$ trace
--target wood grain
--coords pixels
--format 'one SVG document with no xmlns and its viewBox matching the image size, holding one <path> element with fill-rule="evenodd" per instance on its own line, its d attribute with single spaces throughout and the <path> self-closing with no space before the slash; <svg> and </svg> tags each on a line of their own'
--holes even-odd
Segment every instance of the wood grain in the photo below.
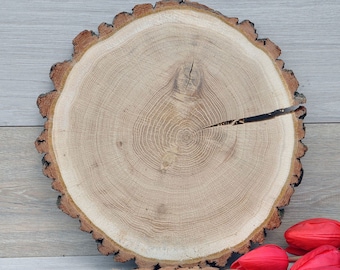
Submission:
<svg viewBox="0 0 340 270">
<path fill-rule="evenodd" d="M 50 188 L 50 180 L 41 174 L 40 156 L 35 151 L 33 143 L 41 131 L 40 127 L 25 128 L 21 127 L 11 128 L 1 127 L 0 132 L 0 217 L 0 257 L 27 257 L 46 256 L 99 255 L 96 245 L 89 234 L 79 231 L 78 226 L 78 221 L 63 214 L 55 205 L 58 194 Z M 302 184 L 297 188 L 289 206 L 285 208 L 285 214 L 281 228 L 268 232 L 266 243 L 274 243 L 284 246 L 283 231 L 295 223 L 303 219 L 315 217 L 326 217 L 339 219 L 338 212 L 340 205 L 339 194 L 340 186 L 339 175 L 340 147 L 339 143 L 340 137 L 340 124 L 306 124 L 307 134 L 304 142 L 309 146 L 309 150 L 303 160 L 305 174 Z M 103 261 L 107 260 L 104 255 Z"/>
<path fill-rule="evenodd" d="M 0 270 L 15 270 L 19 269 L 32 270 L 36 270 L 38 265 L 40 270 L 46 269 L 47 270 L 64 270 L 66 269 L 79 270 L 130 270 L 135 268 L 137 266 L 132 262 L 128 262 L 124 264 L 113 261 L 111 257 L 97 256 L 82 256 L 80 261 L 80 257 L 74 256 L 70 257 L 44 257 L 22 258 L 0 258 Z"/>
<path fill-rule="evenodd" d="M 51 181 L 42 174 L 40 161 L 42 156 L 38 154 L 34 148 L 34 140 L 41 133 L 41 128 L 7 128 L 1 127 L 0 132 L 0 233 L 0 257 L 52 256 L 83 255 L 98 255 L 99 253 L 90 235 L 85 234 L 79 230 L 79 222 L 65 215 L 57 208 L 56 204 L 58 193 L 51 189 Z"/>
<path fill-rule="evenodd" d="M 163 1 L 143 9 L 138 5 L 133 14 L 120 13 L 114 20 L 114 25 L 98 36 L 88 31 L 81 32 L 74 40 L 74 52 L 72 61 L 56 65 L 50 73 L 56 90 L 40 97 L 38 102 L 41 113 L 49 119 L 43 134 L 37 141 L 37 149 L 46 153 L 45 174 L 55 180 L 53 184 L 62 194 L 59 207 L 70 216 L 79 218 L 83 227 L 102 243 L 98 250 L 105 255 L 119 252 L 115 259 L 125 261 L 134 258 L 140 267 L 180 265 L 202 265 L 207 261 L 223 267 L 232 252 L 246 253 L 251 242 L 263 242 L 263 228 L 277 227 L 280 223 L 277 208 L 287 204 L 293 190 L 290 184 L 299 178 L 302 164 L 296 160 L 305 154 L 300 141 L 304 136 L 302 120 L 306 112 L 302 107 L 293 113 L 270 119 L 237 125 L 224 123 L 236 122 L 296 105 L 305 101 L 303 95 L 295 93 L 298 83 L 290 71 L 282 70 L 282 62 L 276 60 L 281 52 L 274 43 L 265 40 L 259 41 L 252 24 L 248 21 L 237 23 L 237 19 L 224 17 L 199 4 L 192 5 L 170 1 Z"/>
<path fill-rule="evenodd" d="M 51 65 L 64 59 L 70 59 L 72 51 L 71 41 L 80 32 L 85 29 L 96 31 L 98 25 L 102 22 L 111 23 L 114 15 L 122 11 L 131 11 L 132 6 L 148 1 L 140 0 L 116 1 L 104 0 L 80 4 L 77 0 L 45 1 L 40 0 L 29 2 L 22 0 L 2 2 L 0 13 L 0 33 L 1 41 L 0 60 L 0 126 L 12 126 L 41 125 L 43 121 L 38 114 L 35 104 L 38 95 L 54 89 L 48 75 Z M 300 1 L 290 0 L 283 2 L 263 0 L 256 1 L 244 0 L 240 1 L 232 0 L 226 4 L 223 0 L 203 0 L 202 3 L 231 17 L 238 17 L 242 20 L 248 19 L 254 22 L 260 38 L 268 37 L 282 48 L 282 58 L 286 63 L 286 67 L 294 71 L 300 83 L 299 91 L 305 94 L 308 100 L 309 113 L 306 122 L 340 122 L 340 107 L 336 105 L 340 101 L 339 80 L 340 35 L 337 25 L 338 15 L 340 11 L 340 1 L 328 1 L 324 3 L 317 1 Z"/>
<path fill-rule="evenodd" d="M 308 124 L 306 127 L 306 138 L 303 140 L 309 149 L 302 161 L 304 168 L 304 174 L 302 182 L 300 186 L 296 187 L 296 191 L 293 195 L 290 204 L 285 209 L 282 225 L 274 231 L 268 233 L 265 243 L 276 243 L 285 247 L 286 244 L 282 235 L 287 228 L 300 221 L 305 219 L 317 217 L 325 217 L 340 220 L 339 216 L 340 202 L 339 198 L 340 194 L 339 168 L 340 162 L 340 124 Z"/>
<path fill-rule="evenodd" d="M 129 0 L 123 1 L 101 0 L 84 3 L 78 0 L 2 1 L 0 11 L 0 127 L 0 190 L 0 269 L 36 269 L 37 264 L 43 269 L 132 269 L 132 265 L 121 267 L 114 263 L 110 257 L 88 255 L 99 255 L 91 236 L 78 230 L 78 221 L 63 214 L 55 205 L 58 194 L 50 188 L 50 180 L 44 177 L 41 172 L 40 155 L 36 153 L 33 143 L 42 130 L 43 119 L 39 115 L 35 100 L 39 94 L 52 90 L 53 86 L 49 78 L 49 72 L 51 65 L 64 59 L 70 59 L 72 51 L 72 39 L 84 29 L 95 30 L 101 22 L 111 23 L 114 15 L 122 11 L 130 11 L 135 4 L 147 2 L 143 0 Z M 323 2 L 302 0 L 273 1 L 265 0 L 254 1 L 246 0 L 204 0 L 200 2 L 229 16 L 253 21 L 261 39 L 268 37 L 281 47 L 282 53 L 281 57 L 286 63 L 286 68 L 293 70 L 300 83 L 299 91 L 306 94 L 308 114 L 306 122 L 315 123 L 340 122 L 340 75 L 340 33 L 338 29 L 340 1 L 332 0 Z M 286 209 L 282 225 L 278 230 L 268 231 L 266 243 L 276 243 L 284 246 L 285 242 L 282 236 L 284 230 L 294 223 L 306 218 L 321 216 L 339 219 L 340 161 L 340 124 L 308 124 L 305 142 L 308 146 L 309 150 L 303 160 L 305 174 L 302 185 L 297 188 L 290 204 Z M 22 126 L 15 128 L 7 128 L 3 126 Z M 14 257 L 33 257 L 15 259 Z M 44 258 L 40 256 L 55 256 Z M 34 128 L 26 126 L 40 126 Z"/>
</svg>

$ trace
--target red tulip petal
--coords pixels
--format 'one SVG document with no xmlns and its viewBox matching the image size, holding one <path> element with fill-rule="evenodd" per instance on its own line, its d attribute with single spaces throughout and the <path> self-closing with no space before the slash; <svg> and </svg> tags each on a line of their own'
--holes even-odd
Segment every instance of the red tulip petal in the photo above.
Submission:
<svg viewBox="0 0 340 270">
<path fill-rule="evenodd" d="M 327 266 L 327 269 L 326 270 L 336 270 L 340 269 L 340 266 Z M 326 267 L 318 267 L 314 268 L 307 268 L 304 270 L 325 270 L 325 268 Z"/>
<path fill-rule="evenodd" d="M 236 261 L 231 265 L 231 269 L 246 270 L 246 269 L 241 266 L 238 260 Z"/>
<path fill-rule="evenodd" d="M 289 246 L 290 247 L 288 247 L 285 249 L 286 251 L 287 252 L 294 255 L 301 256 L 306 254 L 307 252 L 308 254 L 308 251 L 301 249 Z"/>
<path fill-rule="evenodd" d="M 308 251 L 316 248 L 322 245 L 332 245 L 339 248 L 340 246 L 340 222 L 335 220 L 323 218 L 314 218 L 316 219 L 311 219 L 300 222 L 295 225 L 291 227 L 285 232 L 285 236 L 286 240 L 290 247 L 295 248 L 306 250 Z"/>
<path fill-rule="evenodd" d="M 340 267 L 340 253 L 338 249 L 333 246 L 329 245 L 324 245 L 311 251 L 305 255 L 300 259 L 292 266 L 291 270 L 305 270 L 309 269 L 318 268 L 329 269 L 329 267 Z"/>
<path fill-rule="evenodd" d="M 231 265 L 231 269 L 248 270 L 271 270 L 275 268 L 277 270 L 286 270 L 288 266 L 288 257 L 285 251 L 281 248 L 275 245 L 265 245 L 253 250 L 246 254 L 241 257 Z"/>
</svg>

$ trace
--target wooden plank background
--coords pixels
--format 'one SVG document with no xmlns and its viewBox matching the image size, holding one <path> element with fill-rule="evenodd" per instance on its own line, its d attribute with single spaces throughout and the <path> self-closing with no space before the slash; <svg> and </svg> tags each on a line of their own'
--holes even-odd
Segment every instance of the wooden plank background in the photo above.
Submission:
<svg viewBox="0 0 340 270">
<path fill-rule="evenodd" d="M 141 0 L 116 1 L 112 0 L 83 1 L 79 0 L 31 0 L 16 0 L 14 1 L 2 1 L 0 8 L 0 269 L 36 269 L 38 263 L 40 269 L 132 269 L 134 264 L 121 265 L 113 262 L 112 258 L 99 255 L 95 244 L 90 235 L 80 231 L 78 221 L 63 214 L 56 206 L 57 193 L 50 188 L 51 181 L 41 174 L 41 156 L 36 152 L 33 144 L 42 129 L 43 120 L 40 116 L 35 103 L 38 94 L 54 89 L 49 77 L 49 70 L 52 64 L 70 58 L 72 53 L 71 40 L 84 29 L 95 30 L 101 22 L 111 23 L 114 15 L 122 11 L 130 11 L 133 5 L 146 2 Z M 299 91 L 305 94 L 307 98 L 308 117 L 306 119 L 307 136 L 304 142 L 310 148 L 303 160 L 305 171 L 303 182 L 296 190 L 290 205 L 286 208 L 282 226 L 278 229 L 269 232 L 265 243 L 275 243 L 285 247 L 283 236 L 284 229 L 303 219 L 319 216 L 339 219 L 340 199 L 340 57 L 340 34 L 338 23 L 340 16 L 340 2 L 336 0 L 319 1 L 311 0 L 290 0 L 284 1 L 262 0 L 255 1 L 245 0 L 202 0 L 201 3 L 232 17 L 237 17 L 241 20 L 248 19 L 255 23 L 260 38 L 268 37 L 282 48 L 281 58 L 286 62 L 286 67 L 293 70 L 300 82 Z"/>
</svg>

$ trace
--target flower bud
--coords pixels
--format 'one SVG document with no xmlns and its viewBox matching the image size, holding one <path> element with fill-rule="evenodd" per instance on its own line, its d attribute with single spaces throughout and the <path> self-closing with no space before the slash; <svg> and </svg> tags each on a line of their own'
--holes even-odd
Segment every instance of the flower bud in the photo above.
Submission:
<svg viewBox="0 0 340 270">
<path fill-rule="evenodd" d="M 331 245 L 338 248 L 340 247 L 340 222 L 335 220 L 323 218 L 315 218 L 300 222 L 293 226 L 288 229 L 284 234 L 286 241 L 290 246 L 285 250 L 289 253 L 297 255 L 301 255 L 305 254 L 309 251 L 314 249 L 322 245 Z"/>
<path fill-rule="evenodd" d="M 340 251 L 333 246 L 329 245 L 323 245 L 309 252 L 300 259 L 292 266 L 291 270 L 313 270 L 322 269 L 326 270 L 335 269 L 340 269 Z"/>
<path fill-rule="evenodd" d="M 286 270 L 288 266 L 289 262 L 288 261 L 288 257 L 285 251 L 281 247 L 274 245 L 268 244 L 270 245 L 265 245 L 255 249 L 244 255 L 237 260 L 231 265 L 231 269 L 248 270 Z"/>
<path fill-rule="evenodd" d="M 339 266 L 327 266 L 327 269 L 326 270 L 339 270 L 340 268 Z M 312 267 L 314 268 L 308 268 L 304 270 L 324 270 L 326 269 L 323 267 L 314 267 L 316 268 Z"/>
</svg>

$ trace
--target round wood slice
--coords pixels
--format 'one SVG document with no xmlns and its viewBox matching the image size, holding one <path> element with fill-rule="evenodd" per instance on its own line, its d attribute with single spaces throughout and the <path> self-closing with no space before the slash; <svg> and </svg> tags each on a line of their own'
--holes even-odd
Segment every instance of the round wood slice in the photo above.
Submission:
<svg viewBox="0 0 340 270">
<path fill-rule="evenodd" d="M 48 118 L 44 130 L 35 143 L 38 151 L 44 153 L 44 173 L 53 180 L 53 188 L 61 192 L 59 207 L 69 215 L 80 219 L 82 230 L 90 232 L 98 242 L 99 251 L 105 254 L 115 254 L 116 261 L 135 259 L 138 266 L 143 268 L 203 266 L 210 263 L 217 266 L 224 266 L 232 252 L 246 253 L 251 242 L 263 242 L 264 230 L 276 228 L 280 223 L 279 209 L 288 204 L 294 189 L 303 176 L 300 160 L 307 148 L 300 142 L 304 135 L 303 118 L 307 112 L 300 104 L 305 102 L 304 96 L 296 92 L 298 83 L 291 71 L 283 69 L 283 61 L 277 59 L 281 50 L 268 39 L 259 40 L 252 23 L 226 17 L 198 3 L 179 1 L 163 1 L 155 5 L 147 4 L 135 6 L 132 13 L 121 13 L 116 16 L 112 25 L 100 24 L 98 35 L 90 31 L 81 32 L 74 40 L 74 54 L 72 60 L 53 65 L 50 75 L 56 90 L 37 98 L 42 116 Z"/>
</svg>

